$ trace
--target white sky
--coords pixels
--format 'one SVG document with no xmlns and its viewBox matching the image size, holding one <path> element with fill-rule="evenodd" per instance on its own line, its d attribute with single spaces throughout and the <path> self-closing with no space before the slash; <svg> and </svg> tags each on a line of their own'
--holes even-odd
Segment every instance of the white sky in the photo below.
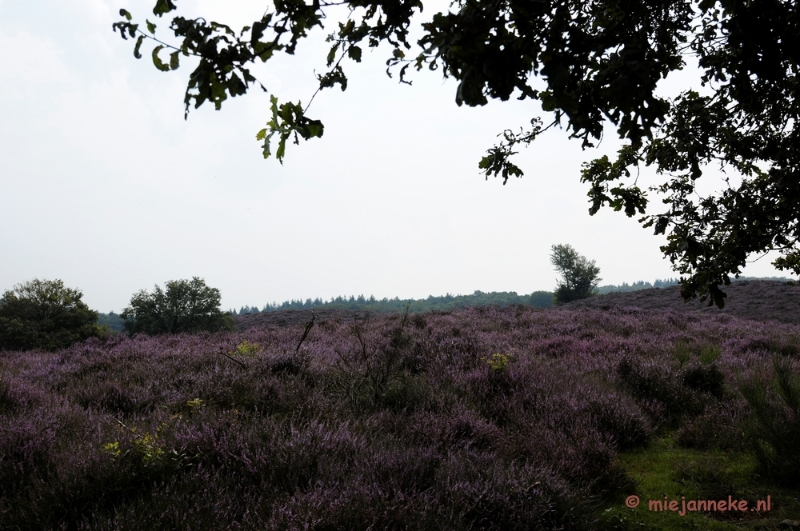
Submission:
<svg viewBox="0 0 800 531">
<path fill-rule="evenodd" d="M 677 276 L 658 249 L 665 241 L 631 219 L 607 209 L 589 217 L 586 186 L 579 182 L 580 163 L 616 150 L 618 144 L 610 133 L 599 150 L 584 151 L 562 131 L 553 129 L 515 159 L 527 175 L 502 186 L 500 179 L 485 181 L 476 164 L 503 129 L 524 127 L 540 108 L 536 102 L 492 102 L 481 109 L 455 106 L 456 83 L 432 71 L 415 74 L 412 88 L 385 77 L 386 49 L 364 54 L 364 63 L 344 65 L 350 79 L 348 91 L 328 90 L 319 94 L 308 114 L 325 122 L 324 138 L 289 146 L 284 164 L 262 158 L 255 135 L 268 119 L 269 96 L 254 88 L 246 97 L 228 100 L 219 113 L 208 104 L 183 119 L 183 93 L 191 66 L 187 59 L 176 73 L 161 73 L 153 67 L 147 46 L 139 62 L 132 57 L 132 44 L 110 30 L 120 8 L 127 8 L 143 26 L 145 17 L 159 24 L 158 37 L 168 37 L 168 20 L 152 16 L 153 0 L 42 0 L 35 2 L 0 0 L 0 291 L 34 278 L 62 279 L 67 286 L 81 289 L 89 306 L 103 312 L 122 310 L 136 291 L 170 280 L 199 276 L 221 291 L 223 309 L 290 299 L 357 295 L 410 298 L 481 291 L 517 291 L 553 290 L 557 276 L 548 259 L 552 244 L 569 243 L 600 266 L 603 285 Z M 282 101 L 307 101 L 317 86 L 313 71 L 324 72 L 329 26 L 301 44 L 295 57 L 270 61 L 253 72 Z M 237 27 L 259 19 L 266 5 L 260 1 L 180 0 L 178 15 L 201 16 Z M 747 268 L 745 275 L 780 276 L 765 257 Z"/>
</svg>

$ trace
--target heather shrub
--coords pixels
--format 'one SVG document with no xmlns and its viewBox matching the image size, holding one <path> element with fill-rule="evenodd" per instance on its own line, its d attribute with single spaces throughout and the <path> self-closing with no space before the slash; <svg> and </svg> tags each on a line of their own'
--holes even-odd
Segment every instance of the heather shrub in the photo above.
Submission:
<svg viewBox="0 0 800 531">
<path fill-rule="evenodd" d="M 36 478 L 46 477 L 48 468 L 52 465 L 53 454 L 52 449 L 55 443 L 55 431 L 52 425 L 40 416 L 35 418 L 26 418 L 18 416 L 10 417 L 4 417 L 2 433 L 0 439 L 0 497 L 7 498 Z"/>
<path fill-rule="evenodd" d="M 243 484 L 241 479 L 224 471 L 200 468 L 187 473 L 172 475 L 143 489 L 123 503 L 116 503 L 112 511 L 102 508 L 79 520 L 76 529 L 98 531 L 146 531 L 158 529 L 181 530 L 198 530 L 211 529 L 218 530 L 263 529 L 267 511 L 271 504 L 258 492 Z"/>
<path fill-rule="evenodd" d="M 613 463 L 616 452 L 614 443 L 595 426 L 591 418 L 585 415 L 558 414 L 558 407 L 552 411 L 538 415 L 522 415 L 517 419 L 513 428 L 507 431 L 514 434 L 504 442 L 504 453 L 526 458 L 535 463 L 547 463 L 557 474 L 571 485 L 587 494 L 602 495 L 616 491 L 628 485 L 629 481 L 621 469 Z"/>
<path fill-rule="evenodd" d="M 725 377 L 716 364 L 709 364 L 696 363 L 684 368 L 681 372 L 681 377 L 683 384 L 689 388 L 703 393 L 707 393 L 719 399 L 723 398 Z"/>
<path fill-rule="evenodd" d="M 703 413 L 696 417 L 685 421 L 680 427 L 675 435 L 677 443 L 682 447 L 703 450 L 713 449 L 742 451 L 747 449 L 745 442 L 742 437 L 742 430 L 747 414 L 745 403 L 740 399 L 730 399 L 723 402 L 709 404 Z"/>
<path fill-rule="evenodd" d="M 269 359 L 268 364 L 270 372 L 277 374 L 293 375 L 297 375 L 302 373 L 308 369 L 310 362 L 309 356 L 303 353 L 287 353 L 275 356 Z"/>
<path fill-rule="evenodd" d="M 77 389 L 74 398 L 77 403 L 83 407 L 95 409 L 122 416 L 129 416 L 135 413 L 146 413 L 154 409 L 154 403 L 151 397 L 141 389 L 115 381 L 105 381 L 98 385 L 85 387 Z"/>
<path fill-rule="evenodd" d="M 354 341 L 347 349 L 335 350 L 338 358 L 335 365 L 336 373 L 330 381 L 331 387 L 345 396 L 353 409 L 358 412 L 385 407 L 401 409 L 406 402 L 410 408 L 424 401 L 424 386 L 421 379 L 413 376 L 408 368 L 409 364 L 414 365 L 414 351 L 411 347 L 413 342 L 407 330 L 409 322 L 408 310 L 402 317 L 398 326 L 387 328 L 383 328 L 376 333 L 368 329 L 369 315 L 363 321 L 355 320 L 350 328 L 351 337 Z"/>
<path fill-rule="evenodd" d="M 750 337 L 769 337 L 786 344 L 795 329 L 699 316 L 680 320 L 684 330 L 676 331 L 665 316 L 641 311 L 538 311 L 516 308 L 482 308 L 459 312 L 426 314 L 418 327 L 415 316 L 381 315 L 353 321 L 330 319 L 313 328 L 296 325 L 215 333 L 122 337 L 82 342 L 59 352 L 0 352 L 0 529 L 339 529 L 456 530 L 471 529 L 595 529 L 599 506 L 622 503 L 618 497 L 633 490 L 619 464 L 618 451 L 644 447 L 659 424 L 672 419 L 682 445 L 723 449 L 738 437 L 748 410 L 745 400 L 712 390 L 725 389 L 736 370 L 749 378 L 763 363 L 765 351 L 746 348 Z M 766 390 L 777 423 L 792 417 L 776 386 Z M 691 355 L 681 367 L 670 355 L 686 338 L 694 338 Z M 717 360 L 702 357 L 704 345 L 721 345 L 725 352 Z M 685 479 L 704 476 L 687 465 Z"/>
<path fill-rule="evenodd" d="M 642 362 L 626 357 L 621 360 L 617 367 L 617 374 L 622 387 L 628 391 L 637 400 L 648 405 L 646 409 L 654 413 L 660 410 L 663 414 L 657 416 L 655 420 L 675 426 L 681 418 L 695 416 L 703 411 L 704 405 L 698 392 L 683 385 L 679 376 L 672 368 L 663 364 L 650 362 Z"/>
<path fill-rule="evenodd" d="M 620 393 L 608 391 L 590 398 L 587 404 L 582 408 L 590 415 L 596 428 L 602 433 L 620 450 L 628 450 L 644 446 L 649 442 L 652 432 L 651 423 L 631 398 Z"/>
<path fill-rule="evenodd" d="M 10 415 L 26 409 L 32 408 L 41 405 L 47 396 L 40 389 L 25 385 L 16 378 L 0 372 L 0 415 Z"/>
<path fill-rule="evenodd" d="M 440 438 L 442 448 L 486 450 L 497 448 L 501 442 L 502 431 L 490 421 L 483 418 L 475 412 L 462 406 L 458 410 L 454 411 L 448 423 L 440 428 Z"/>
<path fill-rule="evenodd" d="M 751 416 L 747 431 L 747 438 L 758 461 L 763 474 L 785 484 L 795 486 L 800 484 L 800 407 L 800 379 L 793 375 L 791 360 L 775 356 L 772 361 L 775 377 L 770 385 L 762 380 L 754 379 L 748 382 L 740 382 L 740 390 L 750 408 Z"/>
<path fill-rule="evenodd" d="M 447 529 L 523 530 L 538 529 L 577 529 L 586 528 L 587 516 L 590 512 L 585 494 L 573 489 L 548 467 L 529 464 L 505 466 L 488 454 L 465 450 L 461 455 L 453 454 L 443 462 L 438 472 L 443 488 L 436 501 L 443 508 L 452 508 L 446 521 Z"/>
<path fill-rule="evenodd" d="M 800 350 L 800 345 L 797 334 L 794 334 L 787 338 L 776 337 L 771 335 L 765 335 L 749 338 L 745 340 L 741 348 L 744 350 L 765 351 L 780 356 L 793 357 L 797 357 Z"/>
<path fill-rule="evenodd" d="M 345 483 L 317 483 L 311 489 L 286 499 L 277 510 L 270 515 L 263 528 L 293 531 L 341 531 L 359 529 L 385 529 L 391 531 L 407 529 L 441 529 L 445 531 L 458 529 L 450 526 L 441 526 L 442 520 L 437 514 L 436 503 L 424 494 L 414 497 L 407 497 L 396 491 L 364 479 Z"/>
</svg>

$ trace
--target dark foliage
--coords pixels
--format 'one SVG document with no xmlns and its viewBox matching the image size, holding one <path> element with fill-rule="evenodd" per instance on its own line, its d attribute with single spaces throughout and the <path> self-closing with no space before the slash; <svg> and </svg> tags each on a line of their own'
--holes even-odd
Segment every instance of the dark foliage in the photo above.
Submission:
<svg viewBox="0 0 800 531">
<path fill-rule="evenodd" d="M 600 271 L 594 261 L 590 261 L 585 257 L 580 255 L 569 245 L 552 245 L 551 262 L 562 277 L 554 293 L 554 300 L 557 305 L 587 298 L 593 295 L 600 279 L 598 275 Z"/>
<path fill-rule="evenodd" d="M 789 359 L 776 356 L 773 358 L 774 378 L 770 381 L 759 380 L 745 381 L 740 384 L 740 390 L 754 414 L 748 432 L 748 439 L 765 475 L 777 478 L 783 483 L 792 486 L 800 485 L 800 409 L 800 379 L 793 375 L 793 362 Z"/>
<path fill-rule="evenodd" d="M 196 277 L 190 280 L 167 281 L 165 291 L 156 285 L 151 294 L 143 290 L 133 296 L 129 307 L 125 308 L 121 314 L 127 333 L 144 333 L 152 335 L 168 333 L 172 334 L 185 332 L 214 331 L 233 328 L 233 324 L 229 314 L 223 313 L 220 309 L 220 294 L 219 289 L 208 287 L 203 280 Z"/>
<path fill-rule="evenodd" d="M 116 332 L 121 332 L 125 330 L 124 321 L 119 314 L 112 311 L 107 314 L 101 313 L 98 314 L 98 324 L 108 327 L 111 331 Z"/>
<path fill-rule="evenodd" d="M 91 337 L 97 337 L 107 333 L 105 329 L 98 325 L 98 314 L 81 301 L 82 293 L 78 290 L 65 287 L 61 280 L 52 281 L 35 279 L 28 282 L 15 286 L 13 290 L 6 291 L 0 301 L 0 350 L 22 350 L 37 349 L 56 350 Z"/>
<path fill-rule="evenodd" d="M 377 299 L 373 296 L 365 297 L 363 295 L 346 297 L 339 296 L 327 301 L 320 299 L 292 300 L 265 305 L 260 313 L 288 310 L 321 309 L 328 310 L 342 310 L 380 312 L 403 312 L 407 306 L 411 313 L 418 313 L 434 311 L 450 311 L 472 307 L 492 305 L 503 306 L 520 305 L 541 308 L 553 306 L 553 293 L 545 291 L 537 291 L 527 295 L 519 295 L 515 292 L 486 292 L 476 291 L 471 295 L 459 295 L 429 296 L 424 299 L 409 299 L 389 298 Z M 244 315 L 259 314 L 258 308 L 253 307 L 243 307 L 239 312 L 231 312 L 235 315 Z"/>
<path fill-rule="evenodd" d="M 697 363 L 688 367 L 683 370 L 681 376 L 683 384 L 691 389 L 704 393 L 708 393 L 717 398 L 722 398 L 724 391 L 724 376 L 716 364 L 705 364 Z"/>
</svg>

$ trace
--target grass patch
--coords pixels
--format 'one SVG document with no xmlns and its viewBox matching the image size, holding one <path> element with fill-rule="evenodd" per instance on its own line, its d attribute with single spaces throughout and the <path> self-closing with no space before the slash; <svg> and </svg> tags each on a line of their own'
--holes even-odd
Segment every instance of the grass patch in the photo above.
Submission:
<svg viewBox="0 0 800 531">
<path fill-rule="evenodd" d="M 621 453 L 618 460 L 626 472 L 636 483 L 635 491 L 629 494 L 639 496 L 640 504 L 631 510 L 623 503 L 604 509 L 601 519 L 604 528 L 622 530 L 645 529 L 657 531 L 705 530 L 716 531 L 785 529 L 780 522 L 800 519 L 800 501 L 795 490 L 779 488 L 760 477 L 757 472 L 758 464 L 754 457 L 744 453 L 680 448 L 671 433 L 654 440 L 648 448 Z M 664 500 L 665 495 L 670 500 L 677 500 L 680 509 L 681 500 L 727 500 L 729 496 L 737 500 L 748 500 L 747 511 L 686 512 L 685 516 L 666 510 L 661 512 L 648 510 L 649 500 Z M 756 500 L 765 499 L 770 495 L 771 510 L 760 513 L 754 510 Z"/>
</svg>

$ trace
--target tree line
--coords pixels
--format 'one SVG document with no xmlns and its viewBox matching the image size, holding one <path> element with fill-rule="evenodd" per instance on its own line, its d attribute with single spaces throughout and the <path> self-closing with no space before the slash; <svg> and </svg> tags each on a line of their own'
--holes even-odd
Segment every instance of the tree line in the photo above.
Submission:
<svg viewBox="0 0 800 531">
<path fill-rule="evenodd" d="M 550 260 L 561 276 L 554 291 L 537 291 L 523 296 L 513 292 L 488 292 L 476 291 L 470 295 L 430 296 L 424 299 L 377 298 L 364 296 L 336 297 L 324 302 L 321 298 L 266 304 L 260 311 L 257 307 L 243 306 L 240 310 L 222 311 L 220 290 L 207 286 L 203 279 L 167 281 L 164 288 L 156 285 L 152 291 L 141 290 L 133 295 L 128 306 L 119 314 L 112 312 L 104 314 L 92 310 L 83 302 L 80 290 L 65 287 L 61 280 L 33 280 L 16 286 L 0 297 L 0 350 L 57 350 L 90 338 L 101 338 L 116 332 L 153 335 L 226 330 L 233 329 L 233 316 L 266 312 L 324 308 L 384 312 L 399 312 L 407 309 L 411 312 L 451 311 L 469 307 L 493 305 L 500 306 L 517 305 L 544 308 L 600 294 L 666 287 L 679 283 L 676 279 L 656 280 L 652 283 L 643 281 L 598 287 L 600 270 L 594 262 L 579 254 L 570 245 L 553 245 Z"/>
</svg>

